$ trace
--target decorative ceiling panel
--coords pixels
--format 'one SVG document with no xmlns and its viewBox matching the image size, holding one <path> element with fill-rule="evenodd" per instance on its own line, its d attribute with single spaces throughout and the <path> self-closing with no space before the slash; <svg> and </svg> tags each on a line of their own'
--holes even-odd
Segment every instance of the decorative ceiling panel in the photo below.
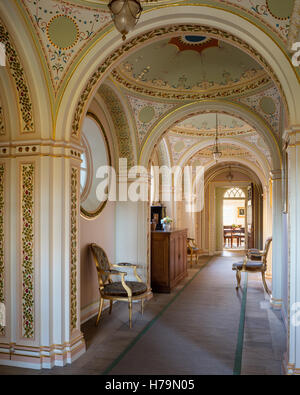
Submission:
<svg viewBox="0 0 300 395">
<path fill-rule="evenodd" d="M 287 42 L 291 18 L 293 11 L 294 4 L 294 0 L 216 0 L 221 3 L 225 3 L 239 8 L 256 17 L 270 28 L 285 42 Z"/>
<path fill-rule="evenodd" d="M 57 92 L 66 73 L 76 57 L 89 43 L 95 36 L 100 31 L 111 22 L 111 17 L 109 11 L 104 11 L 94 8 L 80 6 L 61 0 L 21 0 L 30 18 L 38 36 L 43 52 L 45 56 L 54 91 Z"/>
<path fill-rule="evenodd" d="M 147 45 L 130 55 L 117 67 L 111 73 L 115 81 L 127 89 L 147 96 L 160 97 L 167 99 L 184 99 L 188 100 L 204 98 L 236 96 L 241 93 L 245 94 L 265 85 L 270 82 L 270 78 L 262 67 L 250 56 L 236 47 L 223 41 L 198 34 L 187 34 L 165 39 Z"/>
<path fill-rule="evenodd" d="M 163 115 L 171 110 L 176 105 L 172 104 L 151 101 L 128 95 L 127 96 L 128 100 L 130 104 L 135 119 L 139 142 L 142 143 L 144 139 L 148 132 L 158 119 L 160 119 Z"/>
<path fill-rule="evenodd" d="M 237 99 L 237 101 L 241 102 L 247 105 L 263 117 L 277 134 L 280 132 L 281 105 L 281 101 L 280 94 L 278 90 L 275 86 L 268 89 L 254 95 Z"/>
</svg>

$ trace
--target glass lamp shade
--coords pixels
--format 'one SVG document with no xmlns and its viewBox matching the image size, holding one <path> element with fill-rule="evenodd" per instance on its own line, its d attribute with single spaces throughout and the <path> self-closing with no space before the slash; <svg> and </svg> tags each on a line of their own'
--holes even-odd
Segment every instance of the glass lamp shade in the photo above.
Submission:
<svg viewBox="0 0 300 395">
<path fill-rule="evenodd" d="M 111 0 L 108 6 L 111 12 L 113 21 L 117 30 L 122 34 L 122 39 L 125 40 L 127 35 L 135 26 L 139 18 L 142 11 L 142 8 L 138 0 Z"/>
<path fill-rule="evenodd" d="M 221 157 L 222 155 L 222 153 L 217 149 L 215 149 L 215 151 L 213 153 L 214 160 L 218 161 Z"/>
</svg>

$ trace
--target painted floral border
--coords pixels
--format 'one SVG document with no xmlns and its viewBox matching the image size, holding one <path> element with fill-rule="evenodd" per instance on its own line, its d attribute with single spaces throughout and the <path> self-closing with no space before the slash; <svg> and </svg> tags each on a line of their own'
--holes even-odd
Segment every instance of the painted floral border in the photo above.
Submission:
<svg viewBox="0 0 300 395">
<path fill-rule="evenodd" d="M 77 313 L 77 267 L 78 259 L 77 252 L 78 244 L 77 246 L 78 234 L 78 217 L 79 213 L 78 196 L 78 185 L 79 171 L 77 167 L 72 167 L 71 170 L 71 213 L 70 224 L 71 228 L 70 237 L 70 260 L 71 258 L 70 267 L 70 295 L 71 312 L 70 310 L 71 318 L 71 330 L 76 329 L 78 320 Z"/>
<path fill-rule="evenodd" d="M 4 251 L 4 178 L 5 168 L 4 164 L 0 164 L 0 303 L 5 303 L 5 272 Z M 5 327 L 0 326 L 0 336 L 5 336 Z"/>
<path fill-rule="evenodd" d="M 21 133 L 30 133 L 34 132 L 33 114 L 32 107 L 32 102 L 29 91 L 28 86 L 22 66 L 18 55 L 11 41 L 10 36 L 3 23 L 0 18 L 0 41 L 5 45 L 7 61 L 8 66 L 10 70 L 12 76 L 15 82 L 18 99 L 22 121 L 21 129 Z"/>
<path fill-rule="evenodd" d="M 21 220 L 22 232 L 21 230 L 22 244 L 21 262 L 22 268 L 22 334 L 25 338 L 29 339 L 34 337 L 34 260 L 33 255 L 34 233 L 34 166 L 31 162 L 30 164 L 21 164 L 21 204 L 22 216 Z"/>
</svg>

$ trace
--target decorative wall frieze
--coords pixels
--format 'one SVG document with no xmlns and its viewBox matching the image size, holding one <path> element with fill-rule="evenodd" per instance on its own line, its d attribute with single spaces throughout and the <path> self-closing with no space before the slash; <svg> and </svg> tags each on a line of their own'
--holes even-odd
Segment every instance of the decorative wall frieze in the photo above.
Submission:
<svg viewBox="0 0 300 395">
<path fill-rule="evenodd" d="M 34 163 L 21 164 L 21 262 L 22 284 L 22 336 L 28 339 L 34 338 L 35 328 L 34 315 L 35 317 L 35 293 L 34 284 L 35 274 L 33 250 L 34 252 L 34 220 L 35 216 L 34 203 L 34 189 L 35 167 Z"/>
<path fill-rule="evenodd" d="M 4 181 L 5 165 L 2 163 L 0 163 L 0 303 L 5 303 L 5 272 L 4 249 L 5 239 L 4 228 L 4 210 L 5 212 L 4 203 Z M 0 336 L 5 336 L 5 327 L 0 326 Z"/>
<path fill-rule="evenodd" d="M 47 0 L 21 0 L 35 30 L 42 48 L 47 65 L 54 92 L 57 93 L 64 78 L 64 77 L 77 56 L 86 48 L 93 38 L 111 22 L 111 17 L 108 9 L 93 8 L 89 6 L 75 5 L 70 2 L 65 1 Z M 64 34 L 59 33 L 63 28 Z"/>
<path fill-rule="evenodd" d="M 240 38 L 222 30 L 206 26 L 191 25 L 174 25 L 156 29 L 143 34 L 125 43 L 108 56 L 92 75 L 89 80 L 79 99 L 73 119 L 72 130 L 72 137 L 79 138 L 81 121 L 88 101 L 93 91 L 93 89 L 110 66 L 126 54 L 133 48 L 144 43 L 165 35 L 193 33 L 194 34 L 200 34 L 204 36 L 217 38 L 233 44 L 247 53 L 259 62 L 272 77 L 273 80 L 281 92 L 282 97 L 285 99 L 284 93 L 279 80 L 271 67 L 261 54 L 259 53 L 247 43 L 240 39 Z"/>
<path fill-rule="evenodd" d="M 6 157 L 27 157 L 37 156 L 41 157 L 45 156 L 58 157 L 71 158 L 81 160 L 81 154 L 83 151 L 81 146 L 76 144 L 50 141 L 36 140 L 37 141 L 24 142 L 0 143 L 0 152 L 1 156 Z"/>
<path fill-rule="evenodd" d="M 16 89 L 16 94 L 18 99 L 18 103 L 21 117 L 21 133 L 30 133 L 34 132 L 33 110 L 32 106 L 32 102 L 29 90 L 28 85 L 22 65 L 16 50 L 11 40 L 10 36 L 3 23 L 0 18 L 0 40 L 5 46 L 6 52 L 6 56 L 8 68 L 12 76 Z"/>
<path fill-rule="evenodd" d="M 70 284 L 70 303 L 71 309 L 70 313 L 71 327 L 71 331 L 77 328 L 78 319 L 77 312 L 77 277 L 78 255 L 78 228 L 79 206 L 79 195 L 78 191 L 79 185 L 79 174 L 80 170 L 76 167 L 71 167 L 71 174 L 70 197 L 71 216 L 70 219 Z"/>
<path fill-rule="evenodd" d="M 210 88 L 209 86 L 188 91 L 186 90 L 179 90 L 165 89 L 161 87 L 154 88 L 153 86 L 146 86 L 136 81 L 131 81 L 116 70 L 112 70 L 112 75 L 115 81 L 126 89 L 136 93 L 163 99 L 180 100 L 193 100 L 226 97 L 234 97 L 256 89 L 269 83 L 270 83 L 271 79 L 263 70 L 259 73 L 259 76 L 254 78 L 251 80 L 245 80 L 245 82 L 232 82 L 225 87 L 219 86 Z"/>
</svg>

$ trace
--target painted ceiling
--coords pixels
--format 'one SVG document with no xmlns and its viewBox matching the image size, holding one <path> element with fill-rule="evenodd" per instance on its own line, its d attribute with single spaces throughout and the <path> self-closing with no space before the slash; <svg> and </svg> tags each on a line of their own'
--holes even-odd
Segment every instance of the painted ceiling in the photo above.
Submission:
<svg viewBox="0 0 300 395">
<path fill-rule="evenodd" d="M 205 114 L 200 114 L 189 118 L 177 124 L 172 130 L 178 133 L 196 134 L 200 136 L 206 137 L 210 137 L 215 135 L 216 131 L 216 113 L 207 113 Z M 254 131 L 253 127 L 252 127 L 241 120 L 232 116 L 225 114 L 218 114 L 218 132 L 220 137 L 224 137 L 240 135 L 250 133 Z"/>
<path fill-rule="evenodd" d="M 170 98 L 174 99 L 207 97 L 208 95 L 223 96 L 234 96 L 238 92 L 247 92 L 267 84 L 271 81 L 261 66 L 247 54 L 239 49 L 223 41 L 199 35 L 182 36 L 164 39 L 148 45 L 128 56 L 112 73 L 113 79 L 127 89 L 147 95 L 157 97 Z"/>
</svg>

